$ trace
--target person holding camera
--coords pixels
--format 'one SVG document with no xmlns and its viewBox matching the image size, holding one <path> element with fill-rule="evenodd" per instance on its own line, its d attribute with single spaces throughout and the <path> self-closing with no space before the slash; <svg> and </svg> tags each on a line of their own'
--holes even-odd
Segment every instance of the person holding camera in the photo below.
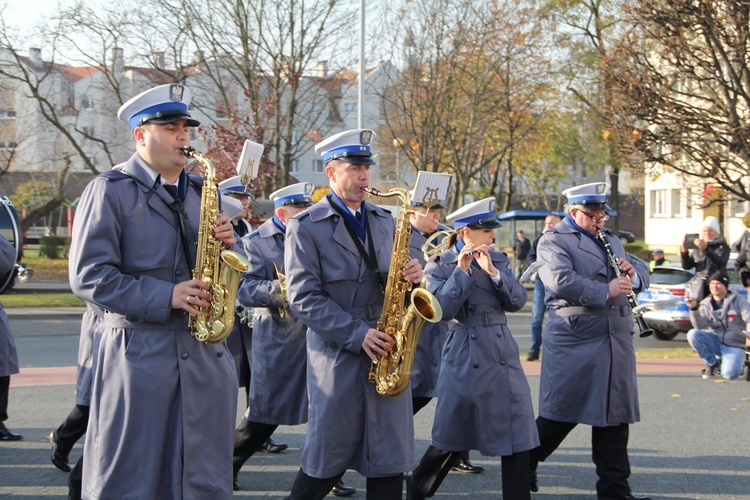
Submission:
<svg viewBox="0 0 750 500">
<path fill-rule="evenodd" d="M 739 295 L 729 290 L 729 278 L 724 271 L 720 270 L 713 273 L 708 279 L 710 295 L 699 302 L 696 298 L 686 298 L 685 302 L 690 307 L 690 319 L 694 328 L 687 332 L 688 341 L 707 365 L 702 374 L 704 379 L 712 378 L 720 371 L 724 379 L 731 380 L 740 376 L 744 368 L 745 345 L 750 345 L 750 338 L 746 339 L 744 333 L 750 320 L 750 304 Z"/>
<path fill-rule="evenodd" d="M 683 269 L 695 268 L 696 279 L 702 280 L 702 285 L 691 295 L 699 301 L 709 293 L 709 288 L 705 278 L 718 270 L 725 271 L 730 252 L 729 246 L 720 234 L 721 230 L 717 218 L 709 215 L 702 223 L 700 236 L 696 234 L 692 235 L 686 234 L 681 245 L 681 260 Z"/>
</svg>

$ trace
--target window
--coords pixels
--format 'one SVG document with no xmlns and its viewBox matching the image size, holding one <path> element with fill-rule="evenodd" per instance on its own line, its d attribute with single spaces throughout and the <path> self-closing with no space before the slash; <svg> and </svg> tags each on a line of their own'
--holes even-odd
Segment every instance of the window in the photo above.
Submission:
<svg viewBox="0 0 750 500">
<path fill-rule="evenodd" d="M 83 127 L 82 132 L 83 134 L 87 139 L 91 137 L 94 137 L 94 128 L 92 127 Z"/>
<path fill-rule="evenodd" d="M 345 114 L 348 115 L 356 111 L 356 104 L 354 103 L 345 103 L 344 107 L 345 109 Z"/>
<path fill-rule="evenodd" d="M 322 159 L 315 159 L 317 160 L 313 160 L 313 169 L 312 169 L 314 173 L 322 173 L 324 172 L 324 168 Z"/>
<path fill-rule="evenodd" d="M 293 160 L 290 167 L 290 173 L 298 173 L 299 171 L 298 162 L 297 160 Z"/>
<path fill-rule="evenodd" d="M 87 110 L 91 110 L 95 108 L 95 103 L 94 99 L 88 96 L 84 96 L 82 102 L 82 109 Z"/>
<path fill-rule="evenodd" d="M 688 209 L 687 190 L 683 189 L 671 189 L 671 215 L 674 217 L 681 217 L 679 218 L 687 217 L 689 213 Z"/>
<path fill-rule="evenodd" d="M 15 119 L 16 117 L 16 111 L 14 110 L 0 110 L 0 119 Z"/>
<path fill-rule="evenodd" d="M 668 190 L 664 189 L 660 190 L 652 190 L 650 196 L 651 200 L 651 217 L 665 217 L 669 215 L 668 210 Z"/>
</svg>

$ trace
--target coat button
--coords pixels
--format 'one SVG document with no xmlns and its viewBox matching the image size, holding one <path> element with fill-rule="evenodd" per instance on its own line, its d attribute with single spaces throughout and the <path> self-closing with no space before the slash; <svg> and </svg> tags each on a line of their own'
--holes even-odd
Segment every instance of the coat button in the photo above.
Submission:
<svg viewBox="0 0 750 500">
<path fill-rule="evenodd" d="M 365 281 L 364 278 L 362 278 L 359 280 L 359 284 L 364 284 Z"/>
<path fill-rule="evenodd" d="M 224 351 L 221 351 L 217 352 L 217 357 L 220 358 L 222 357 L 224 353 L 222 352 Z"/>
<path fill-rule="evenodd" d="M 189 354 L 187 352 L 183 352 L 185 353 L 182 353 L 181 357 L 183 360 L 187 360 L 189 358 Z"/>
<path fill-rule="evenodd" d="M 586 304 L 588 303 L 588 299 L 587 298 L 583 298 L 581 301 L 582 304 Z"/>
<path fill-rule="evenodd" d="M 138 322 L 139 320 L 139 316 L 136 314 L 131 314 L 127 315 L 127 320 L 130 322 Z"/>
<path fill-rule="evenodd" d="M 473 340 L 476 340 L 477 339 L 477 335 L 473 334 L 469 337 Z"/>
<path fill-rule="evenodd" d="M 452 297 L 458 297 L 460 293 L 459 290 L 454 288 L 454 289 L 450 290 L 452 291 L 450 292 Z"/>
<path fill-rule="evenodd" d="M 501 360 L 500 363 L 501 366 L 505 366 L 506 365 L 506 361 L 505 360 Z"/>
<path fill-rule="evenodd" d="M 334 349 L 338 349 L 338 344 L 335 342 L 330 342 L 328 346 Z"/>
<path fill-rule="evenodd" d="M 177 270 L 175 273 L 175 274 L 177 277 L 181 277 L 183 273 L 183 271 L 181 270 Z"/>
<path fill-rule="evenodd" d="M 498 334 L 497 332 L 497 337 L 500 338 L 498 337 L 502 337 L 502 333 L 500 331 Z"/>
<path fill-rule="evenodd" d="M 473 367 L 473 368 L 478 369 L 479 367 L 479 365 L 478 364 L 474 364 Z"/>
</svg>

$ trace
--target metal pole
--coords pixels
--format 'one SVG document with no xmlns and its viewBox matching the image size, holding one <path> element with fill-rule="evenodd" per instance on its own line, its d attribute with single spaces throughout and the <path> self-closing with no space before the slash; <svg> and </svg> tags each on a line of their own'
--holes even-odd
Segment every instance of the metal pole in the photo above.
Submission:
<svg viewBox="0 0 750 500">
<path fill-rule="evenodd" d="M 363 123 L 365 89 L 364 85 L 365 75 L 365 0 L 360 0 L 360 19 L 359 42 L 359 71 L 358 94 L 358 113 L 357 128 L 364 128 Z"/>
</svg>

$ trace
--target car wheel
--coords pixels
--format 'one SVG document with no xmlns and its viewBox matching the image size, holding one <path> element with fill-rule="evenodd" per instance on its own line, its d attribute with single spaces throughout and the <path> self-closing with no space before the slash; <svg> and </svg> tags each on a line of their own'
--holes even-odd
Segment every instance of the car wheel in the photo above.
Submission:
<svg viewBox="0 0 750 500">
<path fill-rule="evenodd" d="M 658 339 L 664 341 L 669 341 L 676 337 L 678 333 L 678 332 L 675 331 L 671 332 L 666 332 L 654 329 L 654 336 Z"/>
</svg>

